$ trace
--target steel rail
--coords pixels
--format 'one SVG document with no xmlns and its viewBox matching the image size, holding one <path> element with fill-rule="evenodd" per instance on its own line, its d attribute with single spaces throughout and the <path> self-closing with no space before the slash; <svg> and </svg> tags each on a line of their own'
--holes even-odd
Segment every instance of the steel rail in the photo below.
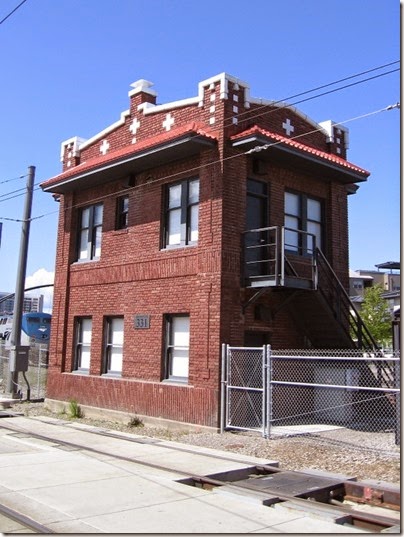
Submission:
<svg viewBox="0 0 404 537">
<path fill-rule="evenodd" d="M 36 533 L 45 534 L 51 534 L 55 533 L 54 531 L 24 515 L 0 503 L 0 514 L 18 523 L 26 528 L 31 530 Z M 22 533 L 21 531 L 17 533 Z"/>
<path fill-rule="evenodd" d="M 54 436 L 49 436 L 6 425 L 2 419 L 2 427 L 14 433 L 24 434 L 28 437 L 39 439 L 50 443 L 101 455 L 107 455 L 115 459 L 124 461 L 170 473 L 183 476 L 175 481 L 192 486 L 192 482 L 215 487 L 225 486 L 244 495 L 247 490 L 260 492 L 262 496 L 275 497 L 281 502 L 285 501 L 292 502 L 301 507 L 315 508 L 321 511 L 335 513 L 335 518 L 340 518 L 344 516 L 350 516 L 350 525 L 369 525 L 380 530 L 397 525 L 397 520 L 384 516 L 357 511 L 349 507 L 326 502 L 314 501 L 316 493 L 322 493 L 321 489 L 307 491 L 296 496 L 282 492 L 276 489 L 265 488 L 265 490 L 254 488 L 252 482 L 248 483 L 243 475 L 257 474 L 266 475 L 273 473 L 292 472 L 285 469 L 281 469 L 275 466 L 265 465 L 253 465 L 246 461 L 247 467 L 235 471 L 236 479 L 246 481 L 242 486 L 231 481 L 219 479 L 220 474 L 214 474 L 210 476 L 201 476 L 185 470 L 174 469 L 166 466 L 141 460 L 134 457 L 114 454 L 109 451 L 88 446 L 81 443 L 62 440 Z M 54 533 L 52 530 L 0 504 L 0 512 L 39 533 Z M 329 489 L 330 499 L 333 499 L 332 487 L 339 491 L 345 486 L 350 485 L 365 489 L 370 486 L 364 483 L 340 480 L 330 477 L 335 483 L 325 487 Z M 114 433 L 95 430 L 86 432 L 124 441 L 142 444 L 151 443 L 146 440 L 132 438 Z M 240 459 L 202 452 L 198 455 L 240 463 L 244 463 Z M 177 446 L 163 445 L 158 446 L 181 452 L 195 453 L 195 451 Z M 306 477 L 318 477 L 318 475 L 304 472 L 293 471 L 294 474 L 299 474 Z M 267 503 L 263 500 L 263 505 L 269 505 L 276 502 Z M 50 423 L 57 426 L 58 424 Z"/>
</svg>

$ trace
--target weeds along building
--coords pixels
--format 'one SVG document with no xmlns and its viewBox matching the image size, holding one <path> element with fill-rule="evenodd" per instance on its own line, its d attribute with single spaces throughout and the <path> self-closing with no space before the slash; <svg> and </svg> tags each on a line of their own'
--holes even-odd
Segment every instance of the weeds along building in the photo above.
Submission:
<svg viewBox="0 0 404 537">
<path fill-rule="evenodd" d="M 74 136 L 61 144 L 62 173 L 40 185 L 60 202 L 53 312 L 47 398 L 66 401 L 73 397 L 83 404 L 217 427 L 219 415 L 220 356 L 222 344 L 254 346 L 270 343 L 274 348 L 344 348 L 358 345 L 351 338 L 348 319 L 350 306 L 336 297 L 336 289 L 349 289 L 347 199 L 370 174 L 347 160 L 348 129 L 329 120 L 319 125 L 291 106 L 251 97 L 248 84 L 223 72 L 199 83 L 197 97 L 156 105 L 157 94 L 148 80 L 137 80 L 129 93 L 130 108 L 122 113 L 119 120 L 87 140 Z"/>
</svg>

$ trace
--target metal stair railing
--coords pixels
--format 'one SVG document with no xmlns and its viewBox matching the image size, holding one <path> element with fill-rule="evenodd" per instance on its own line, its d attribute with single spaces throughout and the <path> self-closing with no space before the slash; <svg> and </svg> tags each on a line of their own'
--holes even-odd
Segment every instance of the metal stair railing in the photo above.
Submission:
<svg viewBox="0 0 404 537">
<path fill-rule="evenodd" d="M 383 356 L 383 352 L 372 335 L 351 301 L 348 294 L 323 253 L 319 248 L 316 248 L 316 253 L 318 272 L 318 289 L 331 308 L 335 317 L 351 340 L 356 347 L 374 355 L 377 359 L 377 378 L 381 385 L 392 386 L 394 382 L 394 372 L 389 362 L 380 360 Z"/>
<path fill-rule="evenodd" d="M 320 291 L 327 300 L 333 310 L 335 318 L 342 324 L 351 338 L 353 333 L 357 343 L 357 347 L 372 351 L 379 350 L 379 346 L 356 310 L 345 289 L 323 253 L 318 247 L 316 250 L 317 263 L 319 272 L 319 282 L 318 287 Z M 347 328 L 348 325 L 352 333 Z"/>
</svg>

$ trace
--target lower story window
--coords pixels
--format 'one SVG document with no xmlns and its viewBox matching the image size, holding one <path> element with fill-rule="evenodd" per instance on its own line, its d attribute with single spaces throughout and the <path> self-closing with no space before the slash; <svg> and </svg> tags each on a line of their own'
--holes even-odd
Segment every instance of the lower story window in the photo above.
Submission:
<svg viewBox="0 0 404 537">
<path fill-rule="evenodd" d="M 76 319 L 75 354 L 74 370 L 84 372 L 88 372 L 90 367 L 91 335 L 92 337 L 92 319 L 88 317 L 80 317 Z"/>
<path fill-rule="evenodd" d="M 189 352 L 190 330 L 190 319 L 189 315 L 167 315 L 166 320 L 166 338 L 165 361 L 165 378 L 171 380 L 182 382 L 188 382 L 189 364 Z"/>
<path fill-rule="evenodd" d="M 121 375 L 122 371 L 123 353 L 124 323 L 124 317 L 107 317 L 105 321 L 105 339 L 104 356 L 103 365 L 104 363 L 103 374 Z"/>
</svg>

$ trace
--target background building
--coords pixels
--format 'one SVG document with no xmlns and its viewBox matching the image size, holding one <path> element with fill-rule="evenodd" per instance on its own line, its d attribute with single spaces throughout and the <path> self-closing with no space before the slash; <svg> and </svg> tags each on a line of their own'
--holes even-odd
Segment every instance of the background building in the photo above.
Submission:
<svg viewBox="0 0 404 537">
<path fill-rule="evenodd" d="M 23 313 L 38 312 L 43 312 L 44 295 L 38 295 L 36 296 L 25 296 L 23 304 Z M 11 294 L 12 293 L 0 292 L 0 315 L 9 314 L 13 313 L 14 309 L 14 297 L 9 298 L 5 300 L 1 301 L 2 298 Z"/>
<path fill-rule="evenodd" d="M 390 311 L 393 317 L 400 308 L 401 296 L 401 286 L 400 263 L 392 261 L 375 265 L 378 270 L 364 270 L 362 269 L 354 271 L 350 270 L 349 296 L 359 312 L 367 288 L 371 287 L 375 285 L 380 285 L 384 290 L 383 297 L 387 300 Z"/>
</svg>

